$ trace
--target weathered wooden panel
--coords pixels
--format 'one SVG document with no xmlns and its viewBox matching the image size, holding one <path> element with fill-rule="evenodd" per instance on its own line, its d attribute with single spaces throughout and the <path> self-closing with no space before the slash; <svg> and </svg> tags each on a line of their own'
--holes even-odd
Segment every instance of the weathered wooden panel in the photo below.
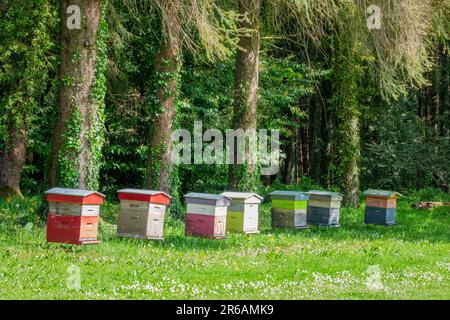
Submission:
<svg viewBox="0 0 450 320">
<path fill-rule="evenodd" d="M 331 200 L 309 200 L 308 205 L 308 206 L 326 208 L 341 208 L 341 201 Z"/>
<path fill-rule="evenodd" d="M 306 212 L 304 213 L 294 213 L 294 228 L 306 228 L 307 226 L 307 216 Z"/>
<path fill-rule="evenodd" d="M 365 202 L 366 206 L 374 207 L 387 208 L 396 208 L 396 206 L 397 200 L 393 198 L 384 198 L 370 197 L 366 197 L 366 198 Z"/>
<path fill-rule="evenodd" d="M 233 232 L 243 232 L 244 230 L 244 213 L 242 212 L 238 212 L 230 211 L 228 212 L 227 213 L 227 230 Z"/>
<path fill-rule="evenodd" d="M 307 224 L 313 225 L 328 226 L 339 226 L 339 222 L 340 208 L 325 208 L 308 206 L 307 215 Z"/>
<path fill-rule="evenodd" d="M 144 239 L 163 240 L 164 225 L 165 217 L 165 212 L 153 213 L 144 212 L 146 213 L 137 212 L 132 210 L 121 210 L 119 217 L 117 235 L 123 237 L 140 238 Z"/>
<path fill-rule="evenodd" d="M 95 239 L 97 238 L 98 228 L 98 217 L 82 217 L 80 227 L 80 239 Z"/>
<path fill-rule="evenodd" d="M 306 221 L 306 209 L 292 210 L 272 208 L 272 228 L 307 228 Z"/>
<path fill-rule="evenodd" d="M 186 216 L 186 223 L 185 232 L 187 236 L 195 236 L 211 238 L 226 238 L 226 216 L 215 216 L 207 215 L 189 214 L 189 212 Z"/>
<path fill-rule="evenodd" d="M 61 215 L 84 216 L 99 216 L 100 210 L 100 205 L 88 205 L 76 204 L 57 202 L 49 202 L 49 212 L 54 214 Z"/>
<path fill-rule="evenodd" d="M 235 232 L 256 233 L 258 232 L 259 217 L 258 204 L 247 204 L 240 206 L 233 206 L 228 207 L 227 214 L 227 231 Z M 242 209 L 244 211 L 230 211 L 231 207 Z"/>
<path fill-rule="evenodd" d="M 226 216 L 216 216 L 214 222 L 214 230 L 213 237 L 216 238 L 221 238 L 226 237 Z"/>
<path fill-rule="evenodd" d="M 121 211 L 132 211 L 144 213 L 149 213 L 150 203 L 145 201 L 129 200 L 121 200 L 120 203 L 120 207 Z"/>
<path fill-rule="evenodd" d="M 143 201 L 129 200 L 121 200 L 120 207 L 121 205 L 121 211 L 126 211 L 140 213 L 145 213 L 164 214 L 166 210 L 166 206 L 161 204 L 151 203 Z"/>
<path fill-rule="evenodd" d="M 149 214 L 146 235 L 150 238 L 159 239 L 163 239 L 164 221 L 164 214 Z"/>
<path fill-rule="evenodd" d="M 254 211 L 246 211 L 244 215 L 244 227 L 243 225 L 244 230 L 243 231 L 247 233 L 253 233 L 258 231 L 259 225 L 259 214 L 258 210 Z"/>
<path fill-rule="evenodd" d="M 149 214 L 147 213 L 143 213 L 132 211 L 124 211 L 122 210 L 119 215 L 117 233 L 137 234 L 142 235 L 146 235 L 147 233 Z"/>
<path fill-rule="evenodd" d="M 231 202 L 230 206 L 229 206 L 227 211 L 240 212 L 244 212 L 245 210 L 245 204 L 243 203 L 235 203 L 234 201 L 232 202 Z"/>
<path fill-rule="evenodd" d="M 396 222 L 396 209 L 394 208 L 386 208 L 374 207 L 366 206 L 365 211 L 365 224 L 388 225 L 394 225 Z"/>
<path fill-rule="evenodd" d="M 52 242 L 74 244 L 79 244 L 98 243 L 97 237 L 98 229 L 98 216 L 72 216 L 49 214 L 47 222 L 47 232 L 46 237 L 48 242 Z"/>
<path fill-rule="evenodd" d="M 198 204 L 192 203 L 188 203 L 187 206 L 187 213 L 218 216 L 226 216 L 227 214 L 227 207 L 225 206 L 215 206 Z"/>
</svg>

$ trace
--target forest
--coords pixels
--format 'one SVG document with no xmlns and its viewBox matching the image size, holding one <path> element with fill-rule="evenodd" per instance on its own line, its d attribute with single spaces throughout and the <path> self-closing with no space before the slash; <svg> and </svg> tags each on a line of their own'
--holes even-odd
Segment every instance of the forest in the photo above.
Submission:
<svg viewBox="0 0 450 320">
<path fill-rule="evenodd" d="M 443 0 L 194 0 L 0 0 L 0 213 L 1 239 L 9 241 L 12 230 L 46 225 L 44 192 L 53 187 L 95 190 L 106 195 L 104 232 L 108 233 L 116 218 L 117 190 L 125 188 L 160 190 L 171 195 L 169 223 L 176 235 L 182 223 L 185 211 L 183 195 L 192 192 L 219 193 L 230 190 L 258 193 L 265 198 L 272 190 L 327 190 L 342 193 L 344 207 L 355 220 L 366 189 L 394 190 L 405 196 L 405 209 L 413 216 L 411 205 L 417 201 L 450 201 L 450 1 Z M 194 122 L 201 122 L 203 130 L 254 129 L 279 130 L 280 150 L 269 155 L 280 160 L 278 173 L 271 175 L 260 174 L 267 160 L 260 156 L 255 163 L 198 163 L 192 158 L 191 164 L 173 162 L 171 156 L 177 143 L 170 135 L 180 128 L 194 136 Z M 441 211 L 433 226 L 436 238 L 448 243 L 448 211 Z M 205 244 L 207 250 L 221 245 Z M 212 143 L 203 140 L 203 148 Z"/>
<path fill-rule="evenodd" d="M 1 195 L 35 195 L 52 186 L 76 187 L 102 190 L 112 197 L 120 187 L 129 186 L 164 190 L 177 197 L 189 191 L 216 191 L 230 188 L 257 191 L 274 183 L 296 185 L 307 182 L 344 192 L 347 205 L 358 206 L 360 190 L 368 187 L 410 191 L 426 188 L 450 191 L 450 126 L 448 37 L 449 5 L 447 1 L 380 1 L 383 27 L 371 30 L 367 27 L 369 2 L 363 1 L 302 1 L 298 0 L 242 1 L 78 1 L 82 10 L 91 14 L 75 38 L 64 33 L 61 9 L 72 3 L 52 1 L 5 1 L 1 5 L 0 81 L 1 95 L 0 148 Z M 170 163 L 171 131 L 176 128 L 192 130 L 194 121 L 202 121 L 203 129 L 260 128 L 280 130 L 281 161 L 279 174 L 259 177 L 257 165 L 174 165 Z"/>
</svg>

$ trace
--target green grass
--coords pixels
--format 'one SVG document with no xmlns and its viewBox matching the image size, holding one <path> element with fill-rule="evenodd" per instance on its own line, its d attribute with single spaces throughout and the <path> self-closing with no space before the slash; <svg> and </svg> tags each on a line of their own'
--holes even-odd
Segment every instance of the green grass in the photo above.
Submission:
<svg viewBox="0 0 450 320">
<path fill-rule="evenodd" d="M 238 234 L 229 235 L 228 240 L 208 240 L 184 236 L 184 224 L 179 221 L 167 221 L 164 243 L 116 238 L 115 233 L 118 206 L 111 204 L 104 205 L 100 230 L 101 245 L 93 246 L 75 246 L 45 243 L 45 222 L 36 214 L 41 212 L 39 197 L 11 202 L 0 202 L 0 298 L 5 299 L 450 299 L 450 208 L 438 208 L 432 211 L 412 210 L 408 202 L 399 202 L 397 225 L 392 227 L 368 226 L 363 225 L 363 210 L 343 209 L 341 213 L 341 228 L 333 229 L 311 227 L 307 231 L 270 230 L 269 205 L 262 206 L 261 234 L 249 237 Z M 68 269 L 72 264 L 80 268 L 81 290 L 67 289 Z M 379 267 L 379 288 L 371 288 L 366 284 L 372 275 L 367 271 Z"/>
</svg>

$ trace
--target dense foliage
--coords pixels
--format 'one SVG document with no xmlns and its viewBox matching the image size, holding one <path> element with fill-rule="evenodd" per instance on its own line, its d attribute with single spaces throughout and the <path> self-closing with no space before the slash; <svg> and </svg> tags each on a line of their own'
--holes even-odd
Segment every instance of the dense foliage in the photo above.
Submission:
<svg viewBox="0 0 450 320">
<path fill-rule="evenodd" d="M 379 90 L 381 74 L 373 71 L 378 59 L 361 40 L 367 33 L 350 38 L 344 21 L 335 30 L 330 27 L 334 20 L 323 23 L 320 38 L 311 37 L 299 30 L 308 20 L 297 22 L 298 14 L 286 17 L 280 25 L 282 9 L 276 10 L 264 3 L 261 12 L 261 54 L 258 111 L 258 128 L 279 129 L 281 133 L 282 165 L 279 173 L 272 177 L 261 177 L 260 182 L 247 187 L 264 194 L 270 185 L 285 188 L 279 183 L 308 186 L 311 181 L 319 187 L 336 190 L 374 188 L 386 188 L 401 191 L 411 191 L 429 187 L 450 191 L 450 126 L 448 32 L 448 8 L 440 2 L 433 20 L 436 24 L 427 41 L 435 43 L 428 53 L 434 66 L 421 74 L 424 79 L 419 85 L 407 84 L 407 93 L 387 99 L 384 91 Z M 94 96 L 98 101 L 100 115 L 104 128 L 94 127 L 90 139 L 102 141 L 94 145 L 95 158 L 102 159 L 92 165 L 99 173 L 99 189 L 115 199 L 115 190 L 124 187 L 145 187 L 149 138 L 159 106 L 155 92 L 164 82 L 155 71 L 155 58 L 160 48 L 163 31 L 160 7 L 150 5 L 140 11 L 136 1 L 114 1 L 110 0 L 102 21 L 102 40 L 98 43 L 100 55 Z M 25 126 L 28 134 L 26 163 L 21 180 L 21 191 L 27 195 L 40 194 L 47 186 L 48 161 L 51 157 L 51 137 L 58 102 L 56 81 L 58 66 L 58 6 L 52 1 L 40 0 L 31 2 L 21 1 L 11 7 L 7 1 L 0 5 L 0 149 L 6 150 L 8 143 L 8 125 Z M 193 132 L 194 121 L 202 121 L 203 129 L 216 128 L 222 131 L 232 127 L 235 61 L 231 53 L 236 34 L 231 32 L 224 46 L 224 53 L 213 60 L 207 48 L 190 49 L 206 30 L 193 30 L 184 44 L 173 128 L 183 128 Z M 218 192 L 228 188 L 228 166 L 224 164 L 206 165 L 177 165 L 172 174 L 172 193 L 179 204 L 180 196 L 189 191 Z M 324 10 L 316 21 L 324 21 L 330 11 Z M 220 10 L 234 8 L 234 2 L 228 2 Z M 103 132 L 106 141 L 102 150 Z"/>
</svg>

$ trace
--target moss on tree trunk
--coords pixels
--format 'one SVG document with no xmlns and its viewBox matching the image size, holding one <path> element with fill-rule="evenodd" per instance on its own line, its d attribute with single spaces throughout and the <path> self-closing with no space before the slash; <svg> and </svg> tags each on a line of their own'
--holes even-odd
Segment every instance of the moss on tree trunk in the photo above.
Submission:
<svg viewBox="0 0 450 320">
<path fill-rule="evenodd" d="M 50 174 L 50 185 L 87 189 L 98 189 L 98 179 L 100 164 L 101 150 L 103 143 L 103 121 L 105 85 L 104 75 L 106 62 L 106 54 L 105 41 L 107 29 L 103 13 L 106 7 L 106 1 L 94 0 L 61 0 L 61 64 L 59 72 L 60 88 L 60 96 L 57 121 L 54 136 Z M 81 29 L 68 29 L 67 20 L 70 15 L 65 12 L 70 5 L 78 5 L 81 12 Z"/>
<path fill-rule="evenodd" d="M 234 86 L 233 125 L 233 129 L 242 129 L 245 131 L 249 129 L 256 129 L 257 123 L 257 108 L 258 102 L 260 47 L 260 8 L 261 4 L 260 0 L 239 0 L 238 4 L 240 14 L 246 15 L 246 19 L 239 22 L 239 27 L 247 30 L 246 34 L 239 36 L 238 47 L 236 57 L 235 80 Z M 255 180 L 255 164 L 249 163 L 244 163 L 243 165 L 237 164 L 233 165 L 230 171 L 230 187 L 233 191 L 241 187 L 246 188 Z M 245 154 L 248 160 L 249 149 L 246 146 Z"/>
<path fill-rule="evenodd" d="M 176 109 L 181 62 L 180 52 L 181 48 L 181 40 L 178 28 L 172 28 L 169 21 L 163 19 L 163 24 L 164 34 L 160 49 L 155 60 L 155 72 L 157 77 L 156 90 L 156 98 L 159 110 L 156 114 L 150 134 L 149 143 L 147 170 L 147 179 L 146 184 L 147 188 L 155 188 L 166 192 L 170 192 L 172 181 L 173 165 L 171 161 L 172 143 L 171 136 Z M 171 14 L 172 16 L 177 15 L 175 7 Z M 173 21 L 179 21 L 175 16 Z"/>
</svg>

